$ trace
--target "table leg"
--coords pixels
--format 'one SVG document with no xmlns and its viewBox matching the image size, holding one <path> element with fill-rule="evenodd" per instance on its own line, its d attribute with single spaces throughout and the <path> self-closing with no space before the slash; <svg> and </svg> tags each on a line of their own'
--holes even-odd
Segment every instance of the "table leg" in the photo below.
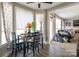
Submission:
<svg viewBox="0 0 79 59">
<path fill-rule="evenodd" d="M 33 56 L 35 56 L 35 54 L 34 43 L 33 44 Z"/>
<path fill-rule="evenodd" d="M 42 38 L 42 49 L 43 47 L 43 36 Z"/>
<path fill-rule="evenodd" d="M 25 58 L 26 52 L 26 45 L 24 41 L 23 48 L 23 55 Z"/>
</svg>

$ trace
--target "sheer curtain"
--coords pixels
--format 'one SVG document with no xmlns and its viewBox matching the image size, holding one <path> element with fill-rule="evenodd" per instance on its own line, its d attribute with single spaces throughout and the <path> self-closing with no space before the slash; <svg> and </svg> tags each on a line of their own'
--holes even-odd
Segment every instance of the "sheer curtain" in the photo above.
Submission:
<svg viewBox="0 0 79 59">
<path fill-rule="evenodd" d="M 12 20 L 12 14 L 13 16 L 12 12 L 13 8 L 12 10 L 12 4 L 7 2 L 3 2 L 5 3 L 2 3 L 2 12 L 1 16 L 2 28 L 2 44 L 7 43 L 5 42 L 10 42 L 11 38 L 11 33 L 13 28 L 12 25 L 13 23 L 12 22 L 13 18 Z"/>
<path fill-rule="evenodd" d="M 21 8 L 17 6 L 16 8 L 15 6 L 16 16 L 16 31 L 17 35 L 21 35 L 19 34 L 24 33 L 26 24 L 28 23 L 32 23 L 33 21 L 33 12 L 27 9 Z"/>
</svg>

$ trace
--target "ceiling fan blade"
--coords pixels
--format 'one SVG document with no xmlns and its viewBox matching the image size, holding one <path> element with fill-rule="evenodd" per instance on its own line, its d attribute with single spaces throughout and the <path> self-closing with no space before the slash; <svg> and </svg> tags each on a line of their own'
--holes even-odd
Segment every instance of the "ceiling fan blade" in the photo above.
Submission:
<svg viewBox="0 0 79 59">
<path fill-rule="evenodd" d="M 33 2 L 26 2 L 26 4 L 35 3 Z"/>
<path fill-rule="evenodd" d="M 52 4 L 54 2 L 41 2 L 44 3 Z"/>
</svg>

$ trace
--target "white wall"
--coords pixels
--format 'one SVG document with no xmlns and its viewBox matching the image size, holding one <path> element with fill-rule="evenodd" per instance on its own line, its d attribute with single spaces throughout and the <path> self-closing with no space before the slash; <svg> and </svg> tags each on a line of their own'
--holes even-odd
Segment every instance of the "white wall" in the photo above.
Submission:
<svg viewBox="0 0 79 59">
<path fill-rule="evenodd" d="M 0 4 L 0 46 L 1 44 L 1 2 Z"/>
</svg>

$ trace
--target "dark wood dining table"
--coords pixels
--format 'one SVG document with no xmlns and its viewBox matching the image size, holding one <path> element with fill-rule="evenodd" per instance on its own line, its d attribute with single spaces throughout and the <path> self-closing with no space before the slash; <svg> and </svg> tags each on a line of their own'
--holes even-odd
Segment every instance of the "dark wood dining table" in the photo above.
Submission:
<svg viewBox="0 0 79 59">
<path fill-rule="evenodd" d="M 27 56 L 26 55 L 26 50 L 27 46 L 26 45 L 28 40 L 30 40 L 26 38 L 30 35 L 26 34 L 22 34 L 20 35 L 19 36 L 21 40 L 22 38 L 23 42 L 23 57 Z M 40 33 L 41 37 L 41 48 L 43 48 L 43 38 L 42 33 Z M 33 37 L 33 36 L 32 35 L 32 37 Z M 18 39 L 18 41 L 19 41 L 19 40 Z"/>
</svg>

